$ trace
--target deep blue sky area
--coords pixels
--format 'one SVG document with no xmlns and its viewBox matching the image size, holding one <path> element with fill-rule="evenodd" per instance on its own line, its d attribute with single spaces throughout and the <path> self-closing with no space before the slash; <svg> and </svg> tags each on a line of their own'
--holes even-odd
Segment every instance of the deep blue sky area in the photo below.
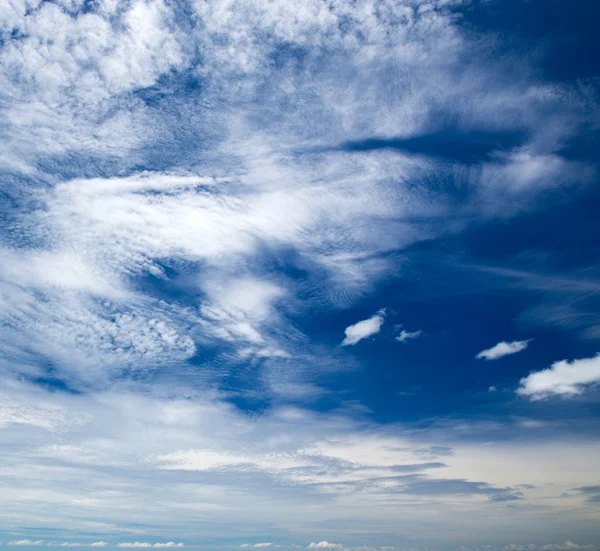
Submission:
<svg viewBox="0 0 600 551">
<path fill-rule="evenodd" d="M 13 0 L 0 10 L 0 546 L 134 549 L 364 551 L 600 551 L 600 43 L 600 3 L 592 0 L 228 0 Z"/>
</svg>

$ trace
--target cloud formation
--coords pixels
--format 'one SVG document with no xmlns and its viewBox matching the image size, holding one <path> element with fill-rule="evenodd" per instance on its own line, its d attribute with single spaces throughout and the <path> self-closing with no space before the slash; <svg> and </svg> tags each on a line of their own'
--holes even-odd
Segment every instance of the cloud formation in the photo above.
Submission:
<svg viewBox="0 0 600 551">
<path fill-rule="evenodd" d="M 50 547 L 95 547 L 99 548 L 100 547 L 104 547 L 108 545 L 108 543 L 103 541 L 98 541 L 90 543 L 68 542 L 48 542 L 47 546 Z"/>
<path fill-rule="evenodd" d="M 517 485 L 531 478 L 542 487 L 558 472 L 564 487 L 584 487 L 591 475 L 586 469 L 598 452 L 594 442 L 580 442 L 573 458 L 559 445 L 552 448 L 554 473 L 535 468 L 549 453 L 534 443 L 516 451 L 499 437 L 493 446 L 472 445 L 472 440 L 538 428 L 536 421 L 436 421 L 427 429 L 403 423 L 379 423 L 359 391 L 332 375 L 361 370 L 345 352 L 310 335 L 326 315 L 348 312 L 403 269 L 401 258 L 416 246 L 476 225 L 534 211 L 542 201 L 583 189 L 594 173 L 588 161 L 571 158 L 563 149 L 597 110 L 597 99 L 586 83 L 545 82 L 525 46 L 497 55 L 504 38 L 463 26 L 472 4 L 457 0 L 341 1 L 235 0 L 228 2 L 18 0 L 0 4 L 0 170 L 3 182 L 0 260 L 0 430 L 0 519 L 14 545 L 104 547 L 106 543 L 53 543 L 35 539 L 62 529 L 81 542 L 100 536 L 145 540 L 115 544 L 120 548 L 181 547 L 201 530 L 207 547 L 275 537 L 274 526 L 288 542 L 303 534 L 360 542 L 363 534 L 382 534 L 455 543 L 457 521 L 480 538 L 506 520 L 495 515 L 493 502 L 521 498 Z M 351 346 L 382 331 L 384 311 L 347 327 L 342 346 Z M 535 532 L 543 529 L 542 520 L 524 507 L 523 517 Z M 523 501 L 545 497 L 542 490 L 523 490 Z M 310 548 L 341 548 L 341 544 L 319 541 Z M 580 280 L 576 286 L 587 294 L 598 287 Z M 405 343 L 421 332 L 402 332 L 398 339 Z M 561 279 L 546 285 L 567 287 Z"/>
<path fill-rule="evenodd" d="M 184 543 L 176 543 L 172 541 L 168 542 L 158 542 L 153 544 L 149 542 L 139 542 L 125 542 L 117 543 L 117 547 L 122 548 L 169 548 L 184 547 Z"/>
<path fill-rule="evenodd" d="M 351 346 L 356 344 L 360 341 L 364 339 L 379 333 L 384 322 L 385 316 L 385 312 L 381 310 L 369 318 L 361 321 L 349 326 L 345 329 L 345 337 L 340 346 Z"/>
<path fill-rule="evenodd" d="M 530 341 L 529 339 L 524 341 L 517 341 L 507 342 L 503 341 L 488 349 L 479 352 L 476 356 L 477 359 L 494 360 L 498 359 L 507 355 L 511 355 L 526 349 Z"/>
<path fill-rule="evenodd" d="M 337 549 L 342 547 L 342 544 L 337 543 L 333 543 L 325 541 L 322 541 L 318 542 L 313 542 L 307 547 L 310 549 Z"/>
<path fill-rule="evenodd" d="M 413 340 L 419 337 L 423 334 L 423 330 L 419 330 L 412 332 L 402 330 L 398 336 L 396 338 L 397 341 L 401 342 L 405 342 L 409 340 Z"/>
<path fill-rule="evenodd" d="M 549 368 L 539 371 L 530 373 L 527 377 L 522 378 L 517 393 L 533 400 L 540 400 L 554 395 L 567 397 L 581 394 L 590 386 L 600 382 L 600 354 L 593 357 L 569 361 L 565 360 L 554 362 Z"/>
</svg>

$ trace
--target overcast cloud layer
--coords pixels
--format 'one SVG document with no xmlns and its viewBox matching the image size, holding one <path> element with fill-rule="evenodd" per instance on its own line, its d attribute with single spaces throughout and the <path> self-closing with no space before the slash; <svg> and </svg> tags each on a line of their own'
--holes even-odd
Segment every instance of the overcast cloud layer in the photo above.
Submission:
<svg viewBox="0 0 600 551">
<path fill-rule="evenodd" d="M 523 0 L 522 27 L 514 26 L 510 2 L 499 0 L 301 1 L 11 0 L 0 5 L 0 212 L 0 541 L 11 547 L 56 547 L 238 549 L 243 548 L 510 551 L 599 550 L 600 528 L 598 409 L 600 315 L 595 210 L 597 200 L 598 75 L 592 59 L 574 66 L 567 57 L 587 40 L 587 26 L 574 38 L 568 34 L 572 21 L 592 20 L 593 6 Z"/>
</svg>

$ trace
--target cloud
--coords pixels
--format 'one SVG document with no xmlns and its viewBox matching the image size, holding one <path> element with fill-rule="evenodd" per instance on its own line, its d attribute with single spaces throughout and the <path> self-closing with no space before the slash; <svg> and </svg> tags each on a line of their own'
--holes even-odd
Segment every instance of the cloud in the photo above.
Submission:
<svg viewBox="0 0 600 551">
<path fill-rule="evenodd" d="M 333 543 L 325 541 L 321 541 L 317 543 L 313 542 L 307 547 L 310 549 L 335 549 L 342 548 L 342 544 L 337 543 Z"/>
<path fill-rule="evenodd" d="M 586 502 L 594 504 L 596 503 L 600 503 L 600 486 L 587 486 L 583 487 L 575 488 L 575 490 L 580 492 L 586 498 Z M 565 494 L 566 497 L 572 497 L 571 495 Z"/>
<path fill-rule="evenodd" d="M 73 518 L 72 531 L 84 533 L 90 526 L 107 534 L 121 534 L 118 522 L 124 506 L 140 511 L 159 491 L 162 497 L 160 511 L 147 510 L 137 523 L 140 530 L 149 530 L 163 518 L 177 518 L 176 530 L 182 539 L 194 541 L 194 520 L 204 516 L 214 519 L 206 529 L 206 538 L 222 538 L 222 525 L 237 518 L 231 535 L 244 542 L 256 531 L 255 503 L 263 503 L 260 513 L 283 525 L 292 505 L 301 503 L 293 524 L 307 531 L 322 520 L 322 504 L 339 503 L 337 513 L 344 522 L 356 523 L 349 514 L 369 501 L 378 523 L 365 520 L 363 526 L 397 525 L 396 508 L 389 503 L 408 503 L 406 531 L 423 513 L 411 506 L 417 502 L 435 512 L 444 531 L 453 529 L 445 519 L 456 503 L 474 503 L 473 517 L 482 520 L 490 496 L 514 494 L 524 480 L 541 487 L 562 471 L 565 489 L 586 486 L 598 450 L 595 442 L 546 443 L 476 445 L 508 432 L 519 435 L 519 424 L 478 426 L 467 419 L 425 430 L 420 426 L 402 425 L 388 426 L 356 417 L 355 412 L 320 412 L 297 406 L 276 406 L 256 415 L 248 415 L 224 399 L 205 391 L 189 397 L 190 387 L 154 386 L 161 394 L 134 393 L 121 388 L 82 394 L 51 391 L 20 381 L 0 385 L 0 419 L 7 406 L 11 416 L 2 429 L 11 438 L 12 448 L 0 456 L 1 500 L 10 501 L 12 510 L 38 531 L 47 526 L 43 513 L 50 503 Z M 28 409 L 28 404 L 36 404 L 40 411 L 58 411 L 49 424 L 30 417 L 25 424 L 19 421 L 19 408 Z M 551 452 L 553 459 L 552 471 L 540 471 L 534 466 Z M 123 548 L 134 546 L 153 547 L 155 543 L 143 538 L 124 542 Z M 21 480 L 28 476 L 28 499 L 23 499 Z M 525 502 L 537 492 L 528 490 Z M 536 516 L 526 517 L 536 527 Z M 196 482 L 191 493 L 190 479 Z"/>
<path fill-rule="evenodd" d="M 25 539 L 21 540 L 17 540 L 9 541 L 8 544 L 10 546 L 40 546 L 44 544 L 46 542 L 43 540 L 34 540 Z"/>
<path fill-rule="evenodd" d="M 184 543 L 176 543 L 171 541 L 169 542 L 160 543 L 139 542 L 127 542 L 117 543 L 117 547 L 122 548 L 169 548 L 184 547 Z"/>
<path fill-rule="evenodd" d="M 400 342 L 406 342 L 406 341 L 415 339 L 419 337 L 423 334 L 423 330 L 418 330 L 413 332 L 409 332 L 404 330 L 402 330 L 400 334 L 396 337 L 396 340 Z"/>
<path fill-rule="evenodd" d="M 577 551 L 581 550 L 590 551 L 594 551 L 600 548 L 596 545 L 583 545 L 577 544 L 571 541 L 567 540 L 562 544 L 546 544 L 542 545 L 537 548 L 540 551 Z"/>
<path fill-rule="evenodd" d="M 375 334 L 379 333 L 384 322 L 385 312 L 381 309 L 378 313 L 367 319 L 356 323 L 356 324 L 348 326 L 345 330 L 345 337 L 340 346 L 349 346 L 357 344 L 358 342 Z"/>
<path fill-rule="evenodd" d="M 510 502 L 519 500 L 523 500 L 523 495 L 520 491 L 515 493 L 506 493 L 494 494 L 488 499 L 492 502 L 496 502 L 500 503 L 505 502 Z"/>
<path fill-rule="evenodd" d="M 240 548 L 250 548 L 248 547 L 257 548 L 263 548 L 270 547 L 274 545 L 272 542 L 266 542 L 264 543 L 259 543 L 251 544 L 247 543 L 240 545 Z"/>
<path fill-rule="evenodd" d="M 526 377 L 521 379 L 517 393 L 533 400 L 540 400 L 554 395 L 561 396 L 573 396 L 582 394 L 587 387 L 600 382 L 600 354 L 593 357 L 570 361 L 564 360 L 555 362 L 549 368 L 536 372 L 532 372 Z"/>
<path fill-rule="evenodd" d="M 462 27 L 461 3 L 455 0 L 208 2 L 39 0 L 0 3 L 1 168 L 7 224 L 2 225 L 0 250 L 0 425 L 8 443 L 0 452 L 0 512 L 4 526 L 30 526 L 32 535 L 67 529 L 79 539 L 82 533 L 145 538 L 164 529 L 164 534 L 196 538 L 199 521 L 206 541 L 223 537 L 223 526 L 234 541 L 251 541 L 266 517 L 272 525 L 309 533 L 327 508 L 351 525 L 353 532 L 410 533 L 418 538 L 434 533 L 422 520 L 426 508 L 439 534 L 450 539 L 457 526 L 451 517 L 468 502 L 483 503 L 523 476 L 569 477 L 569 485 L 586 484 L 574 463 L 598 455 L 589 441 L 570 461 L 554 449 L 556 473 L 532 468 L 547 456 L 530 443 L 511 471 L 498 469 L 484 448 L 454 446 L 455 434 L 472 433 L 468 419 L 450 430 L 420 431 L 410 426 L 388 426 L 373 422 L 360 404 L 343 402 L 350 395 L 329 392 L 322 380 L 349 366 L 342 353 L 315 346 L 301 329 L 309 317 L 349 307 L 397 272 L 399 253 L 418 242 L 459 231 L 468 221 L 483 221 L 533 209 L 550 189 L 586 181 L 588 169 L 561 156 L 561 149 L 577 125 L 588 125 L 596 102 L 583 83 L 576 86 L 539 82 L 539 74 L 521 48 L 516 55 L 496 55 L 497 38 Z M 381 331 L 383 312 L 347 328 L 344 346 Z M 455 449 L 439 480 L 429 473 L 422 450 Z M 471 504 L 467 521 L 475 532 L 490 528 L 486 514 Z M 297 405 L 327 394 L 327 407 L 314 411 Z M 119 547 L 172 547 L 178 543 L 124 542 Z M 473 129 L 484 129 L 485 147 L 472 144 Z M 459 129 L 444 138 L 444 125 Z M 516 131 L 525 143 L 505 138 Z"/>
<path fill-rule="evenodd" d="M 507 342 L 503 341 L 488 349 L 482 351 L 476 355 L 476 359 L 495 360 L 507 355 L 514 354 L 526 349 L 531 339 L 529 340 Z"/>
<path fill-rule="evenodd" d="M 48 542 L 47 546 L 52 547 L 104 547 L 108 545 L 107 542 L 101 541 L 89 543 L 69 542 Z"/>
</svg>

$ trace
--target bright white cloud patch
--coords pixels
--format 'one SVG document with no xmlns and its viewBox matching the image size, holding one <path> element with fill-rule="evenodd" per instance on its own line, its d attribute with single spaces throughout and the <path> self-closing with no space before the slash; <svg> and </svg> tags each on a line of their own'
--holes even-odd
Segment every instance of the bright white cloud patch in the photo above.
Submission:
<svg viewBox="0 0 600 551">
<path fill-rule="evenodd" d="M 10 546 L 39 546 L 44 545 L 45 541 L 43 540 L 34 540 L 25 539 L 21 540 L 17 540 L 9 541 L 8 544 Z"/>
<path fill-rule="evenodd" d="M 507 342 L 503 341 L 488 349 L 482 351 L 476 355 L 476 359 L 495 360 L 505 356 L 517 353 L 527 348 L 530 340 L 526 340 L 524 341 L 517 341 Z"/>
<path fill-rule="evenodd" d="M 333 543 L 326 541 L 321 541 L 319 542 L 315 542 L 311 543 L 308 547 L 310 549 L 334 549 L 341 548 L 342 544 L 337 543 Z"/>
<path fill-rule="evenodd" d="M 553 363 L 549 368 L 531 374 L 521 380 L 517 393 L 523 396 L 527 396 L 534 400 L 544 399 L 553 395 L 570 396 L 582 394 L 587 387 L 600 382 L 600 354 L 594 357 L 570 361 L 564 360 Z"/>
<path fill-rule="evenodd" d="M 385 312 L 381 309 L 378 313 L 367 319 L 350 326 L 345 329 L 345 338 L 340 345 L 342 346 L 356 345 L 359 341 L 379 333 L 384 322 Z"/>
</svg>

